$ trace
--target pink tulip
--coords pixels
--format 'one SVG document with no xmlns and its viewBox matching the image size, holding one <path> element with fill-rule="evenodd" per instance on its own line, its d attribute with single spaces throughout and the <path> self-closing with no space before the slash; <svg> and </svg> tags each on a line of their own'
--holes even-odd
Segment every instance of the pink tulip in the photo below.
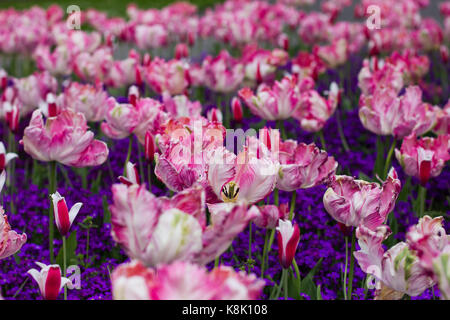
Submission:
<svg viewBox="0 0 450 320">
<path fill-rule="evenodd" d="M 260 84 L 263 82 L 273 81 L 277 68 L 286 64 L 289 57 L 286 51 L 279 49 L 275 49 L 271 51 L 267 50 L 259 49 L 255 46 L 250 45 L 243 49 L 243 54 L 242 61 L 245 65 L 244 73 L 248 85 Z"/>
<path fill-rule="evenodd" d="M 175 59 L 179 60 L 185 58 L 187 58 L 189 55 L 189 51 L 188 46 L 184 43 L 178 43 L 175 48 Z"/>
<path fill-rule="evenodd" d="M 450 98 L 449 100 L 442 110 L 440 107 L 435 107 L 435 109 L 437 116 L 436 126 L 433 129 L 433 133 L 434 131 L 437 135 L 441 135 L 450 134 Z"/>
<path fill-rule="evenodd" d="M 274 205 L 266 205 L 261 207 L 257 207 L 257 214 L 253 221 L 258 227 L 263 228 L 272 229 L 276 228 L 279 220 L 287 220 L 289 217 L 289 209 L 286 204 L 282 204 L 278 207 Z"/>
<path fill-rule="evenodd" d="M 348 44 L 345 38 L 342 38 L 331 41 L 333 42 L 330 45 L 322 46 L 317 46 L 313 48 L 313 52 L 319 56 L 325 63 L 329 68 L 335 68 L 343 64 L 347 61 L 349 52 L 348 48 Z"/>
<path fill-rule="evenodd" d="M 239 123 L 242 122 L 243 116 L 243 112 L 241 103 L 239 99 L 235 97 L 233 97 L 231 104 L 232 112 L 234 121 Z"/>
<path fill-rule="evenodd" d="M 209 183 L 217 197 L 225 202 L 244 202 L 248 204 L 253 204 L 265 198 L 275 188 L 279 163 L 274 159 L 265 145 L 253 139 L 248 139 L 246 144 L 241 152 L 236 155 L 228 151 L 224 148 L 219 148 L 215 150 L 210 162 L 208 172 L 208 179 Z"/>
<path fill-rule="evenodd" d="M 323 197 L 324 206 L 327 211 L 335 220 L 348 226 L 352 226 L 356 227 L 362 224 L 372 230 L 386 221 L 388 215 L 392 210 L 401 188 L 401 183 L 394 168 L 391 169 L 385 182 L 381 186 L 377 183 L 373 183 L 362 180 L 358 180 L 348 176 L 336 176 L 331 181 Z"/>
<path fill-rule="evenodd" d="M 186 117 L 193 119 L 198 119 L 201 117 L 202 107 L 201 103 L 198 101 L 190 101 L 186 95 L 171 96 L 167 93 L 163 93 L 163 102 L 165 109 L 171 116 L 175 118 Z"/>
<path fill-rule="evenodd" d="M 5 168 L 11 160 L 18 157 L 19 156 L 15 153 L 6 153 L 6 150 L 4 145 L 3 142 L 0 142 L 0 171 L 3 172 Z"/>
<path fill-rule="evenodd" d="M 297 224 L 292 225 L 292 222 L 289 220 L 281 220 L 280 218 L 278 226 L 276 229 L 277 231 L 277 236 L 279 251 L 279 260 L 284 269 L 288 269 L 291 265 L 295 257 L 296 252 L 300 238 L 300 232 L 299 228 Z"/>
<path fill-rule="evenodd" d="M 60 45 L 55 48 L 52 53 L 49 46 L 38 46 L 36 50 L 34 51 L 33 56 L 37 63 L 37 65 L 40 70 L 47 71 L 54 76 L 66 76 L 72 73 L 72 66 L 74 58 L 70 51 L 68 49 L 66 45 Z"/>
<path fill-rule="evenodd" d="M 222 123 L 223 117 L 222 112 L 219 110 L 221 109 L 213 108 L 207 112 L 207 117 L 208 121 L 213 122 L 211 123 L 219 122 L 217 123 Z"/>
<path fill-rule="evenodd" d="M 243 65 L 234 59 L 227 51 L 223 50 L 219 54 L 218 56 L 214 58 L 209 56 L 205 58 L 202 65 L 204 73 L 204 84 L 213 91 L 224 93 L 231 92 L 237 89 L 243 81 L 244 75 Z"/>
<path fill-rule="evenodd" d="M 78 213 L 81 208 L 82 204 L 81 202 L 74 204 L 69 212 L 64 196 L 63 197 L 57 192 L 51 195 L 53 204 L 55 218 L 55 222 L 59 231 L 62 236 L 66 236 L 69 232 L 71 226 Z"/>
<path fill-rule="evenodd" d="M 264 84 L 259 86 L 256 95 L 248 88 L 241 89 L 238 93 L 240 98 L 242 99 L 254 114 L 266 120 L 284 120 L 290 118 L 300 106 L 300 88 L 297 84 L 297 78 L 294 76 L 286 76 L 280 81 L 276 81 L 272 88 Z"/>
<path fill-rule="evenodd" d="M 148 161 L 153 162 L 154 158 L 155 150 L 155 144 L 153 136 L 149 131 L 147 131 L 145 137 L 144 150 L 145 156 Z"/>
<path fill-rule="evenodd" d="M 27 236 L 25 233 L 21 234 L 21 235 L 12 230 L 7 218 L 7 217 L 4 213 L 4 209 L 0 205 L 0 259 L 6 258 L 14 254 L 21 249 L 23 245 L 27 240 Z M 3 188 L 6 178 L 6 172 L 2 171 L 0 175 L 0 193 Z"/>
<path fill-rule="evenodd" d="M 376 90 L 373 96 L 361 96 L 360 101 L 359 117 L 364 127 L 372 132 L 381 135 L 393 135 L 395 138 L 400 139 L 411 134 L 413 131 L 418 135 L 425 133 L 433 127 L 436 121 L 436 115 L 433 108 L 429 104 L 422 102 L 422 91 L 418 86 L 407 87 L 405 94 L 399 98 L 393 89 L 386 89 Z"/>
<path fill-rule="evenodd" d="M 360 248 L 354 255 L 363 271 L 374 276 L 376 280 L 376 286 L 377 290 L 375 299 L 380 300 L 384 300 L 401 299 L 405 293 L 411 296 L 416 296 L 422 293 L 428 288 L 434 285 L 434 281 L 429 277 L 427 272 L 421 266 L 419 260 L 406 242 L 400 242 L 385 252 L 382 246 L 382 242 L 390 235 L 390 231 L 388 227 L 383 225 L 379 226 L 375 229 L 371 229 L 362 225 L 357 229 L 356 234 Z"/>
<path fill-rule="evenodd" d="M 112 218 L 112 237 L 123 247 L 130 258 L 140 260 L 145 266 L 151 266 L 178 261 L 192 261 L 201 264 L 205 264 L 213 260 L 227 249 L 237 234 L 244 230 L 250 220 L 254 218 L 255 211 L 248 211 L 244 205 L 218 208 L 211 216 L 212 225 L 206 225 L 205 204 L 205 192 L 200 186 L 196 185 L 179 193 L 170 199 L 165 197 L 157 198 L 142 185 L 135 184 L 128 186 L 120 183 L 112 186 L 113 203 L 110 207 Z"/>
<path fill-rule="evenodd" d="M 128 186 L 132 185 L 133 184 L 140 184 L 139 173 L 136 164 L 130 163 L 132 162 L 127 162 L 126 169 L 126 177 L 122 176 L 119 177 L 120 182 Z"/>
<path fill-rule="evenodd" d="M 222 147 L 225 135 L 225 128 L 219 123 L 208 123 L 208 121 L 196 120 L 192 122 L 186 118 L 181 118 L 178 120 L 173 120 L 166 123 L 163 135 L 158 137 L 158 144 L 161 154 L 156 157 L 155 175 L 171 190 L 176 191 L 181 191 L 191 186 L 196 182 L 202 184 L 207 190 L 208 201 L 214 196 L 213 192 L 208 188 L 207 171 L 209 162 L 215 149 Z"/>
<path fill-rule="evenodd" d="M 112 275 L 113 298 L 116 300 L 185 300 L 189 299 L 202 300 L 233 300 L 237 299 L 241 300 L 254 299 L 258 298 L 264 285 L 264 281 L 257 279 L 254 274 L 247 274 L 244 272 L 236 272 L 232 268 L 223 266 L 216 268 L 209 272 L 203 267 L 185 262 L 178 262 L 168 265 L 161 265 L 154 269 L 148 269 L 137 261 L 133 261 L 122 265 L 115 269 Z"/>
<path fill-rule="evenodd" d="M 298 144 L 293 140 L 289 140 L 281 142 L 279 148 L 280 170 L 278 171 L 277 188 L 286 191 L 294 191 L 298 189 L 310 188 L 328 182 L 331 177 L 335 173 L 338 163 L 324 151 L 316 147 L 314 143 L 307 145 L 303 143 Z"/>
<path fill-rule="evenodd" d="M 187 63 L 179 60 L 173 60 L 165 61 L 157 57 L 155 57 L 145 71 L 144 75 L 147 83 L 153 90 L 159 94 L 167 93 L 171 95 L 177 95 L 184 94 L 190 84 L 189 73 L 189 67 Z"/>
<path fill-rule="evenodd" d="M 28 272 L 38 284 L 43 299 L 48 300 L 56 300 L 61 290 L 66 284 L 69 289 L 73 286 L 70 279 L 61 276 L 61 270 L 59 265 L 46 265 L 37 261 L 36 264 L 42 269 L 39 271 L 35 269 L 30 269 Z"/>
<path fill-rule="evenodd" d="M 101 123 L 101 127 L 102 131 L 109 137 L 113 139 L 122 139 L 129 136 L 137 126 L 139 122 L 139 112 L 133 105 L 129 104 L 120 104 L 116 102 L 115 98 L 111 97 L 107 101 L 108 106 L 105 117 L 106 122 Z"/>
<path fill-rule="evenodd" d="M 12 105 L 8 102 L 4 102 L 3 105 L 4 110 L 5 114 L 5 119 L 11 132 L 16 133 L 18 132 L 20 115 L 21 103 L 20 101 L 16 100 L 16 102 Z"/>
<path fill-rule="evenodd" d="M 337 84 L 333 82 L 330 87 L 328 99 L 323 98 L 316 90 L 309 90 L 303 93 L 300 100 L 300 105 L 293 115 L 300 123 L 301 127 L 306 131 L 313 132 L 318 132 L 323 128 L 328 120 L 334 113 L 338 105 L 339 99 L 339 90 Z"/>
<path fill-rule="evenodd" d="M 64 91 L 63 100 L 64 98 L 64 105 L 68 108 L 76 112 L 80 112 L 84 114 L 87 121 L 90 122 L 98 122 L 104 119 L 107 109 L 107 101 L 108 97 L 106 92 L 103 89 L 101 84 L 99 83 L 94 86 L 87 84 L 81 84 L 73 81 Z"/>
<path fill-rule="evenodd" d="M 105 162 L 109 153 L 107 146 L 104 142 L 94 139 L 94 133 L 88 130 L 85 118 L 82 113 L 76 113 L 70 110 L 64 110 L 58 116 L 47 118 L 45 124 L 40 110 L 34 111 L 29 125 L 25 129 L 23 138 L 20 143 L 23 144 L 25 151 L 35 159 L 42 161 L 56 161 L 66 165 L 78 167 L 92 166 L 96 166 Z"/>
<path fill-rule="evenodd" d="M 435 138 L 425 137 L 417 139 L 413 132 L 412 134 L 404 138 L 400 150 L 395 149 L 395 154 L 397 159 L 402 166 L 406 174 L 418 178 L 423 186 L 426 184 L 430 178 L 438 176 L 441 172 L 445 165 L 446 161 L 450 160 L 450 135 L 442 135 Z"/>
</svg>

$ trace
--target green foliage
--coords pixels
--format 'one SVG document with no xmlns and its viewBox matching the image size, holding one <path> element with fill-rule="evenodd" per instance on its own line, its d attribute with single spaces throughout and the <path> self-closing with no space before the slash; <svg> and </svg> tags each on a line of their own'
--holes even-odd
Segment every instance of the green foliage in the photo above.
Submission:
<svg viewBox="0 0 450 320">
<path fill-rule="evenodd" d="M 76 254 L 77 244 L 77 234 L 76 230 L 74 230 L 67 239 L 66 242 L 66 248 L 67 266 L 79 264 L 78 258 Z M 62 245 L 61 247 L 56 258 L 56 264 L 60 265 L 61 269 L 63 269 L 63 250 Z"/>
</svg>

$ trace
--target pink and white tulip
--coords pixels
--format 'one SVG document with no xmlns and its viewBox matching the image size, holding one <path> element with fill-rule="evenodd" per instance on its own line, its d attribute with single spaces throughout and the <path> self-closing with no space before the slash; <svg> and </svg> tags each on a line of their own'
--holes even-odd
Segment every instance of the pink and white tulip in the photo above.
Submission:
<svg viewBox="0 0 450 320">
<path fill-rule="evenodd" d="M 62 197 L 57 191 L 51 195 L 54 210 L 55 222 L 59 231 L 62 236 L 66 236 L 69 232 L 70 228 L 79 212 L 81 208 L 82 204 L 81 202 L 74 204 L 69 211 L 64 197 Z"/>
<path fill-rule="evenodd" d="M 300 231 L 298 226 L 295 222 L 293 226 L 291 220 L 281 220 L 280 218 L 277 229 L 277 236 L 279 251 L 279 260 L 284 269 L 288 269 L 291 265 L 295 257 L 296 252 L 300 238 Z"/>
</svg>

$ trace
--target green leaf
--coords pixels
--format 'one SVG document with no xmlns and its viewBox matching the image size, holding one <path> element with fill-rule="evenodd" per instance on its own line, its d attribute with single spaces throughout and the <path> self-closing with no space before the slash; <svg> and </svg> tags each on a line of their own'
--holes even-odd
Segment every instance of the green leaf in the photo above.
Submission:
<svg viewBox="0 0 450 320">
<path fill-rule="evenodd" d="M 111 214 L 109 210 L 109 206 L 105 194 L 102 198 L 103 206 L 103 223 L 110 223 L 111 221 Z"/>
<path fill-rule="evenodd" d="M 302 279 L 300 292 L 303 293 L 307 294 L 312 300 L 317 300 L 318 298 L 317 291 L 317 287 L 313 281 L 313 277 L 320 267 L 323 260 L 321 257 L 313 268 L 304 279 Z"/>
<path fill-rule="evenodd" d="M 288 278 L 288 295 L 289 297 L 297 300 L 301 300 L 302 298 L 300 295 L 301 289 L 299 285 L 299 281 L 298 280 L 295 276 L 291 268 L 289 269 Z"/>
</svg>

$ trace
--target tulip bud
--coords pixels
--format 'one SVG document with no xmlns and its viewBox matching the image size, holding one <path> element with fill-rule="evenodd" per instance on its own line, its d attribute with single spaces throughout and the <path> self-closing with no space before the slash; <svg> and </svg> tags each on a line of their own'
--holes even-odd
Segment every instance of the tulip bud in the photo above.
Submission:
<svg viewBox="0 0 450 320">
<path fill-rule="evenodd" d="M 8 163 L 13 159 L 18 157 L 17 154 L 13 153 L 6 153 L 6 151 L 3 142 L 0 142 L 0 172 L 4 172 L 3 171 Z"/>
<path fill-rule="evenodd" d="M 175 59 L 179 60 L 180 59 L 187 58 L 189 55 L 189 50 L 186 44 L 182 43 L 178 43 L 175 48 Z"/>
<path fill-rule="evenodd" d="M 279 258 L 280 262 L 285 269 L 290 267 L 295 256 L 295 254 L 300 238 L 300 231 L 297 224 L 292 225 L 292 222 L 289 220 L 284 220 L 280 219 L 278 227 L 276 228 L 277 232 L 277 236 L 279 251 Z"/>
<path fill-rule="evenodd" d="M 54 212 L 55 218 L 55 222 L 59 231 L 62 236 L 66 236 L 69 232 L 70 228 L 80 209 L 82 205 L 80 202 L 73 205 L 69 212 L 66 202 L 64 198 L 57 192 L 51 195 L 53 203 Z"/>
<path fill-rule="evenodd" d="M 422 148 L 418 148 L 417 151 L 418 155 L 419 175 L 419 179 L 422 186 L 425 186 L 431 176 L 431 167 L 433 155 L 433 151 L 429 150 L 425 150 Z"/>
<path fill-rule="evenodd" d="M 443 63 L 447 63 L 449 60 L 449 52 L 447 46 L 443 45 L 441 47 L 440 45 L 440 50 L 441 58 L 443 62 Z"/>
<path fill-rule="evenodd" d="M 262 83 L 263 82 L 263 78 L 262 77 L 260 64 L 258 61 L 257 65 L 256 76 L 256 80 L 258 84 Z"/>
<path fill-rule="evenodd" d="M 3 105 L 5 112 L 5 119 L 10 129 L 13 133 L 16 133 L 19 127 L 19 108 L 17 104 L 11 105 L 11 103 L 7 102 L 6 101 Z"/>
<path fill-rule="evenodd" d="M 148 161 L 153 162 L 154 158 L 155 148 L 155 144 L 153 136 L 149 131 L 147 131 L 145 137 L 145 143 L 144 147 L 145 151 L 145 156 Z"/>
<path fill-rule="evenodd" d="M 134 164 L 130 162 L 128 162 L 126 168 L 126 177 L 122 176 L 119 177 L 120 182 L 128 186 L 130 186 L 134 184 L 140 184 L 139 175 L 139 173 L 136 164 Z"/>
<path fill-rule="evenodd" d="M 288 51 L 289 49 L 289 39 L 287 35 L 283 33 L 284 34 L 281 34 L 278 40 L 278 44 L 284 49 L 282 50 Z"/>
<path fill-rule="evenodd" d="M 129 89 L 128 93 L 128 97 L 129 103 L 136 107 L 137 103 L 137 101 L 139 98 L 140 97 L 139 90 L 136 86 L 131 86 Z"/>
<path fill-rule="evenodd" d="M 0 89 L 4 90 L 5 89 L 6 89 L 8 82 L 8 77 L 6 72 L 2 69 L 0 71 Z"/>
<path fill-rule="evenodd" d="M 48 93 L 46 99 L 46 100 L 48 107 L 48 117 L 56 117 L 58 113 L 55 96 L 51 93 Z"/>
<path fill-rule="evenodd" d="M 71 280 L 61 276 L 61 270 L 59 265 L 46 265 L 37 261 L 36 264 L 42 269 L 39 271 L 35 269 L 30 269 L 28 272 L 38 284 L 43 299 L 48 300 L 56 300 L 61 290 L 66 284 L 68 288 L 73 288 Z"/>
<path fill-rule="evenodd" d="M 223 118 L 222 113 L 219 109 L 215 108 L 212 109 L 207 112 L 207 117 L 210 122 L 216 122 L 221 123 Z"/>
<path fill-rule="evenodd" d="M 231 106 L 234 119 L 237 122 L 241 122 L 243 118 L 243 112 L 241 103 L 239 99 L 235 97 L 232 100 Z"/>
<path fill-rule="evenodd" d="M 146 53 L 143 58 L 143 66 L 147 66 L 146 67 L 150 65 L 151 61 L 151 57 L 150 54 Z"/>
</svg>

